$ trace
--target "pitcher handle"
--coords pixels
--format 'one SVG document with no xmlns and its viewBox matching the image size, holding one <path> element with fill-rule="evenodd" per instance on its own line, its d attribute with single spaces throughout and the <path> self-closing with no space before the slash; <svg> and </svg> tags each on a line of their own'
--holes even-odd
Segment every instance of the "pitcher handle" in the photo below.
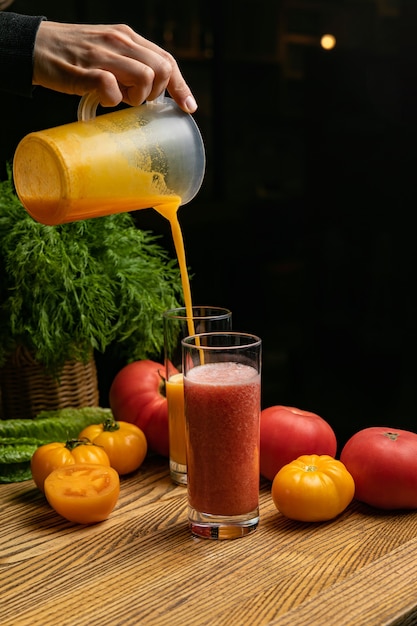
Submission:
<svg viewBox="0 0 417 626">
<path fill-rule="evenodd" d="M 95 93 L 91 92 L 83 95 L 80 101 L 78 106 L 77 115 L 78 121 L 87 121 L 95 118 L 98 105 L 99 105 L 99 99 Z"/>
<path fill-rule="evenodd" d="M 77 113 L 77 117 L 78 121 L 87 121 L 95 118 L 98 106 L 100 103 L 98 98 L 96 94 L 92 92 L 83 95 L 79 103 Z M 152 101 L 147 101 L 146 104 L 150 105 L 159 103 L 163 103 L 165 100 L 165 92 L 163 91 L 159 96 Z"/>
</svg>

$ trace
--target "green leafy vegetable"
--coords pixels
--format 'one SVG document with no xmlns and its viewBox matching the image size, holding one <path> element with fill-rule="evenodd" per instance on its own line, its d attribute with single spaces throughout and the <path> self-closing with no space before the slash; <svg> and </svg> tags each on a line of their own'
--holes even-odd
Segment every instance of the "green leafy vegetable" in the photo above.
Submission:
<svg viewBox="0 0 417 626">
<path fill-rule="evenodd" d="M 157 237 L 151 233 L 137 229 L 130 214 L 124 213 L 56 226 L 47 226 L 37 223 L 24 209 L 15 193 L 10 170 L 8 180 L 0 182 L 0 265 L 2 274 L 0 280 L 0 365 L 4 364 L 17 345 L 24 345 L 47 370 L 55 374 L 67 360 L 89 361 L 92 348 L 102 352 L 111 345 L 116 354 L 130 360 L 144 359 L 159 354 L 163 346 L 162 312 L 166 309 L 182 305 L 182 292 L 180 274 L 177 263 L 156 241 Z"/>
<path fill-rule="evenodd" d="M 35 442 L 29 443 L 24 443 L 4 444 L 0 439 L 0 464 L 8 464 L 21 463 L 29 461 L 35 451 L 41 445 Z"/>
<path fill-rule="evenodd" d="M 61 409 L 42 411 L 33 419 L 10 419 L 0 420 L 0 442 L 10 439 L 14 439 L 21 443 L 23 439 L 34 439 L 43 443 L 54 441 L 65 441 L 68 439 L 77 437 L 80 431 L 90 424 L 98 424 L 103 422 L 107 418 L 112 416 L 111 409 L 98 407 L 68 408 Z"/>
<path fill-rule="evenodd" d="M 25 461 L 21 463 L 0 464 L 0 483 L 7 483 L 20 482 L 28 480 L 32 477 L 31 472 L 30 465 L 30 461 Z"/>
</svg>

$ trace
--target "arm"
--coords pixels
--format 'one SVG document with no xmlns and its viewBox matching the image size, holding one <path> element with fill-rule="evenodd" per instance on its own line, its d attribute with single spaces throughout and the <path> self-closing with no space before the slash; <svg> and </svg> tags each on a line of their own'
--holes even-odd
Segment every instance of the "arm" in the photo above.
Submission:
<svg viewBox="0 0 417 626">
<path fill-rule="evenodd" d="M 46 18 L 20 15 L 10 12 L 0 12 L 0 90 L 27 96 L 32 94 L 33 54 L 36 36 L 40 23 Z"/>
<path fill-rule="evenodd" d="M 96 92 L 102 106 L 114 106 L 123 101 L 131 105 L 141 104 L 145 99 L 153 100 L 166 89 L 181 108 L 192 114 L 197 107 L 190 89 L 184 79 L 174 58 L 169 53 L 141 36 L 126 25 L 76 25 L 48 21 L 42 17 L 23 16 L 13 13 L 0 13 L 0 89 L 30 96 L 32 84 L 65 93 L 83 95 L 89 92 Z"/>
<path fill-rule="evenodd" d="M 190 113 L 194 112 L 197 106 L 189 88 L 182 75 L 174 58 L 166 51 L 139 35 L 127 25 L 77 25 L 45 21 L 40 24 L 35 44 L 33 83 L 65 93 L 83 95 L 89 92 L 96 92 L 102 106 L 114 106 L 123 101 L 131 105 L 140 105 L 145 99 L 153 100 L 166 89 L 181 108 Z"/>
</svg>

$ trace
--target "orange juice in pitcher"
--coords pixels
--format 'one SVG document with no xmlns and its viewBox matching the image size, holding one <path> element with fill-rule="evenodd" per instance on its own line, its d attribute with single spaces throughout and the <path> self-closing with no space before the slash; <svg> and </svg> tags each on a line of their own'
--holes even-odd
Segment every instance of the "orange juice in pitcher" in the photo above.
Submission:
<svg viewBox="0 0 417 626">
<path fill-rule="evenodd" d="M 14 155 L 13 172 L 16 192 L 24 207 L 40 223 L 53 225 L 116 213 L 166 205 L 185 205 L 196 195 L 202 183 L 205 167 L 204 145 L 198 128 L 192 116 L 182 111 L 172 99 L 165 97 L 134 107 L 129 107 L 95 117 L 97 102 L 90 93 L 81 100 L 77 121 L 53 128 L 30 133 L 19 142 Z"/>
</svg>

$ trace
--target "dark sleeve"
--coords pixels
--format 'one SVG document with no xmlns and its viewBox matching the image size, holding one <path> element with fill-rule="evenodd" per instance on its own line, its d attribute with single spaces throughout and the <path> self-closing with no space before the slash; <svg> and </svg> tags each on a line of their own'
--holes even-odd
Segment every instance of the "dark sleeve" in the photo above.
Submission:
<svg viewBox="0 0 417 626">
<path fill-rule="evenodd" d="M 37 33 L 40 23 L 46 18 L 39 16 L 29 16 L 3 11 L 0 14 L 0 90 L 30 97 L 32 93 L 33 59 L 34 46 Z"/>
</svg>

